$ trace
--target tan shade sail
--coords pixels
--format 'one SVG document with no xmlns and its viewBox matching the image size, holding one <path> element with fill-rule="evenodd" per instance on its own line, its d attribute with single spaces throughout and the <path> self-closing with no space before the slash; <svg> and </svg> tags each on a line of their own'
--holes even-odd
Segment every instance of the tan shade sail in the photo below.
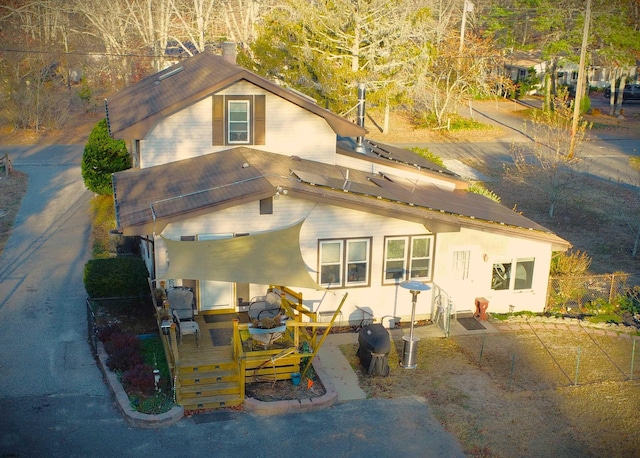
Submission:
<svg viewBox="0 0 640 458">
<path fill-rule="evenodd" d="M 175 241 L 162 237 L 160 243 L 165 245 L 168 257 L 168 269 L 158 269 L 157 277 L 168 279 L 185 279 L 239 282 L 269 285 L 269 284 L 316 289 L 323 289 L 313 279 L 301 255 L 299 243 L 300 230 L 304 221 L 286 228 L 252 235 L 224 239 L 197 241 Z"/>
</svg>

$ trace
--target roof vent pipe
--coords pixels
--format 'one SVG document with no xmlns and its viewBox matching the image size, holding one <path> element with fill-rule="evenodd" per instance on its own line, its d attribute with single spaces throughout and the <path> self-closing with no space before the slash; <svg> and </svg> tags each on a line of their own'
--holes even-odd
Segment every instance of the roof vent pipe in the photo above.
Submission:
<svg viewBox="0 0 640 458">
<path fill-rule="evenodd" d="M 360 127 L 364 128 L 365 120 L 365 96 L 366 94 L 365 83 L 358 83 L 358 89 L 357 94 L 358 98 L 357 115 L 357 123 Z M 357 137 L 356 146 L 355 150 L 358 152 L 363 153 L 365 152 L 364 143 L 364 136 Z"/>
<path fill-rule="evenodd" d="M 222 57 L 228 62 L 234 65 L 238 64 L 237 63 L 237 51 L 235 42 L 222 42 Z"/>
</svg>

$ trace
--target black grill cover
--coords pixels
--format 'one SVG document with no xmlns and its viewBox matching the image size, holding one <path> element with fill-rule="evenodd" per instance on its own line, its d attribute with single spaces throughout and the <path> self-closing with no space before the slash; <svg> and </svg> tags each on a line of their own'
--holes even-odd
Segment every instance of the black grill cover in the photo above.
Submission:
<svg viewBox="0 0 640 458">
<path fill-rule="evenodd" d="M 388 331 L 380 324 L 372 324 L 363 328 L 359 333 L 358 339 L 359 345 L 357 354 L 363 366 L 367 370 L 370 375 L 388 375 L 389 371 L 388 360 L 388 355 L 391 348 L 390 337 Z"/>
</svg>

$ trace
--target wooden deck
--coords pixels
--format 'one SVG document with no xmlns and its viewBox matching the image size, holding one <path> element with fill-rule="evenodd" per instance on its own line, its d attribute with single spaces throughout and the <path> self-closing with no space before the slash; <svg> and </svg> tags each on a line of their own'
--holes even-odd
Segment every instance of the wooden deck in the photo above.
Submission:
<svg viewBox="0 0 640 458">
<path fill-rule="evenodd" d="M 301 372 L 303 360 L 305 371 L 312 361 L 347 297 L 346 293 L 330 323 L 318 322 L 316 314 L 305 309 L 302 302 L 302 295 L 283 286 L 274 286 L 269 288 L 279 291 L 282 299 L 282 309 L 288 318 L 285 329 L 277 341 L 264 340 L 265 333 L 250 332 L 247 313 L 201 314 L 194 316 L 200 330 L 197 342 L 194 335 L 185 335 L 182 341 L 177 338 L 175 324 L 165 326 L 167 310 L 158 309 L 159 325 L 170 333 L 164 341 L 172 374 L 175 379 L 176 401 L 188 411 L 195 412 L 211 409 L 241 405 L 244 401 L 246 383 L 290 380 L 292 373 Z M 318 328 L 326 328 L 321 338 L 317 333 Z"/>
<path fill-rule="evenodd" d="M 234 356 L 233 336 L 234 328 L 233 319 L 238 318 L 237 314 L 195 316 L 200 332 L 197 343 L 194 335 L 185 335 L 182 341 L 174 340 L 177 352 L 174 350 L 176 374 L 176 400 L 188 411 L 195 412 L 215 408 L 237 406 L 244 402 L 244 383 L 264 381 L 289 380 L 292 372 L 300 372 L 300 358 L 296 349 L 286 340 L 271 343 L 267 348 L 249 338 L 242 342 L 242 355 L 236 360 Z"/>
<path fill-rule="evenodd" d="M 228 320 L 211 323 L 207 323 L 203 315 L 197 315 L 196 320 L 200 329 L 200 333 L 197 346 L 195 336 L 191 335 L 185 335 L 182 341 L 178 343 L 179 362 L 181 366 L 194 366 L 209 365 L 233 362 L 233 341 L 232 343 L 233 320 L 236 314 L 229 314 Z M 214 345 L 211 334 L 211 330 L 229 330 L 230 339 L 226 345 Z"/>
</svg>

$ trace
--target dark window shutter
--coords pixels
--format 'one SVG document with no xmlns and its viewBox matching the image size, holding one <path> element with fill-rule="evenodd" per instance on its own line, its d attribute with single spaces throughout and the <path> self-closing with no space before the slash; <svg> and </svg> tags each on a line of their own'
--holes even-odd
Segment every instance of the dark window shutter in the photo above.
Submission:
<svg viewBox="0 0 640 458">
<path fill-rule="evenodd" d="M 256 145 L 265 145 L 266 118 L 265 114 L 266 110 L 265 102 L 266 98 L 265 95 L 256 95 L 254 99 L 254 142 L 252 142 Z"/>
<path fill-rule="evenodd" d="M 224 138 L 225 134 L 224 123 L 225 116 L 224 115 L 224 96 L 220 95 L 213 95 L 213 102 L 212 124 L 213 132 L 213 145 L 224 145 L 225 143 Z"/>
</svg>

